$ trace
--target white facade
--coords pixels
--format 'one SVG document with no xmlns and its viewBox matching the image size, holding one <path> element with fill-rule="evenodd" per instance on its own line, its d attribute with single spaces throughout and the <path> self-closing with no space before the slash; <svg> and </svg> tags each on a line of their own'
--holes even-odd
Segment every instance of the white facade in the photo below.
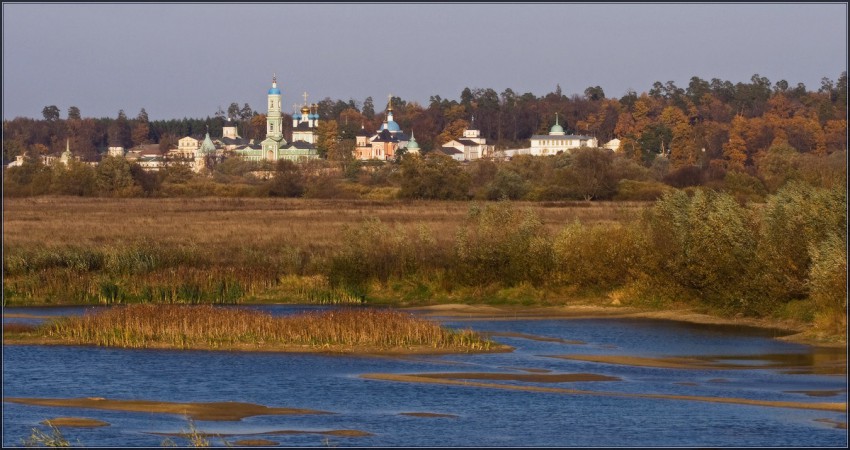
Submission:
<svg viewBox="0 0 850 450">
<path fill-rule="evenodd" d="M 615 138 L 609 141 L 605 144 L 604 143 L 604 148 L 606 148 L 613 151 L 619 151 L 620 144 L 620 140 Z"/>
<path fill-rule="evenodd" d="M 194 158 L 195 154 L 200 147 L 200 141 L 190 136 L 186 136 L 178 140 L 178 147 L 176 151 L 172 150 L 169 152 L 171 156 L 180 157 L 189 159 Z"/>
<path fill-rule="evenodd" d="M 552 126 L 548 135 L 535 135 L 531 137 L 530 142 L 529 154 L 537 156 L 542 156 L 555 155 L 575 149 L 585 147 L 590 147 L 594 148 L 598 147 L 598 140 L 594 137 L 575 135 L 567 135 L 558 122 L 558 117 L 556 112 L 556 124 Z"/>
<path fill-rule="evenodd" d="M 480 136 L 480 130 L 474 129 L 468 129 L 463 131 L 463 138 L 449 141 L 441 147 L 452 147 L 462 152 L 462 156 L 452 156 L 456 159 L 469 161 L 493 156 L 494 146 L 486 144 L 486 140 Z"/>
<path fill-rule="evenodd" d="M 584 147 L 598 147 L 598 143 L 597 139 L 593 137 L 572 135 L 557 136 L 549 135 L 536 135 L 531 137 L 531 146 L 528 154 L 540 156 L 553 155 Z"/>
<path fill-rule="evenodd" d="M 229 117 L 223 126 L 222 131 L 222 138 L 228 138 L 235 139 L 239 138 L 236 124 L 232 122 L 232 121 Z"/>
</svg>

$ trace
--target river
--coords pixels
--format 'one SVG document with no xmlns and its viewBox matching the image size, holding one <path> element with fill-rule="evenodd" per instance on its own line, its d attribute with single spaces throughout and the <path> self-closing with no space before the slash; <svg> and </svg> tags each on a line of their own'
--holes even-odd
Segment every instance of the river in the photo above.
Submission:
<svg viewBox="0 0 850 450">
<path fill-rule="evenodd" d="M 242 402 L 274 407 L 320 410 L 333 414 L 260 415 L 229 421 L 194 420 L 195 429 L 211 434 L 210 443 L 216 447 L 259 438 L 282 446 L 543 447 L 657 447 L 661 446 L 712 447 L 847 447 L 847 412 L 776 406 L 778 401 L 793 404 L 847 402 L 846 354 L 780 341 L 764 330 L 692 325 L 660 320 L 612 319 L 475 320 L 446 317 L 439 320 L 449 327 L 474 329 L 516 349 L 509 353 L 395 357 L 378 357 L 307 354 L 140 350 L 89 347 L 3 345 L 3 398 L 102 398 L 112 400 L 152 400 L 166 402 Z M 182 447 L 189 441 L 176 434 L 190 430 L 188 418 L 175 414 L 32 405 L 3 401 L 3 447 L 21 446 L 34 428 L 47 429 L 39 422 L 56 417 L 81 417 L 109 422 L 108 426 L 92 428 L 62 427 L 62 433 L 75 445 L 106 447 L 157 447 L 168 439 Z M 82 314 L 84 308 L 4 308 L 4 322 L 36 322 L 42 319 L 19 316 Z M 642 361 L 704 361 L 704 365 L 671 368 L 588 360 L 616 356 L 640 357 Z M 364 374 L 397 374 L 436 375 L 433 381 L 454 380 L 452 385 L 364 378 Z M 289 314 L 311 308 L 292 306 L 261 306 L 274 314 Z M 601 376 L 595 379 L 569 380 L 574 374 Z M 749 400 L 765 402 L 771 406 L 745 404 Z M 333 430 L 356 430 L 363 433 L 347 434 Z M 711 399 L 735 399 L 730 403 L 718 403 Z"/>
</svg>

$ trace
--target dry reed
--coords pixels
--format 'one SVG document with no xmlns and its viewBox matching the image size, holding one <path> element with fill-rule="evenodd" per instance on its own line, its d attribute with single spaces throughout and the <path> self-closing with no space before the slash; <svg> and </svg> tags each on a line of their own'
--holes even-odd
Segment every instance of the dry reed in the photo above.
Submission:
<svg viewBox="0 0 850 450">
<path fill-rule="evenodd" d="M 437 350 L 477 351 L 490 349 L 491 343 L 469 330 L 456 331 L 442 327 L 438 324 L 409 314 L 388 310 L 346 309 L 304 313 L 292 316 L 278 317 L 259 311 L 232 307 L 169 305 L 127 305 L 100 309 L 80 316 L 63 318 L 41 328 L 43 336 L 76 344 L 131 348 L 164 347 L 186 349 L 217 349 L 240 348 L 245 344 L 254 345 L 259 349 L 267 348 L 272 350 L 287 346 L 305 346 L 317 349 L 346 347 L 384 350 L 427 347 Z"/>
<path fill-rule="evenodd" d="M 434 272 L 452 272 L 444 255 L 451 254 L 457 229 L 464 224 L 471 203 L 461 202 L 203 198 L 195 199 L 114 199 L 67 197 L 8 198 L 4 202 L 4 299 L 7 305 L 48 304 L 193 303 L 229 304 L 285 297 L 287 301 L 306 303 L 357 303 L 363 301 L 363 293 L 348 286 L 327 286 L 328 265 L 346 251 L 348 229 L 359 230 L 367 219 L 381 224 L 380 231 L 367 246 L 377 245 L 392 236 L 396 260 L 378 273 L 367 273 L 361 285 L 376 277 L 384 281 L 389 275 L 428 280 L 437 279 Z M 575 220 L 592 223 L 625 221 L 645 206 L 638 203 L 514 203 L 518 207 L 532 209 L 551 232 Z M 420 239 L 425 229 L 430 240 Z M 102 226 L 106 223 L 118 223 L 122 226 Z"/>
</svg>

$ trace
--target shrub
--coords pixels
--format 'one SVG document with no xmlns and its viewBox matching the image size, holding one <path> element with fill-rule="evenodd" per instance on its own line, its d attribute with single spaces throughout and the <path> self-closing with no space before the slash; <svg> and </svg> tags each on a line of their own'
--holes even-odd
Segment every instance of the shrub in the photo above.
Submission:
<svg viewBox="0 0 850 450">
<path fill-rule="evenodd" d="M 588 288 L 611 289 L 625 284 L 633 267 L 638 264 L 639 252 L 638 235 L 630 228 L 619 225 L 584 226 L 576 222 L 563 229 L 555 239 L 553 246 L 556 280 L 562 283 Z"/>
<path fill-rule="evenodd" d="M 758 254 L 758 259 L 762 269 L 760 279 L 766 294 L 780 301 L 803 298 L 808 295 L 808 278 L 812 265 L 812 255 L 811 248 L 819 248 L 826 239 L 835 234 L 844 236 L 847 232 L 846 192 L 842 189 L 822 190 L 799 182 L 790 182 L 775 195 L 770 197 L 762 215 Z"/>
<path fill-rule="evenodd" d="M 723 182 L 722 190 L 733 196 L 742 204 L 751 201 L 759 202 L 763 201 L 767 192 L 763 183 L 757 178 L 742 172 L 736 171 L 732 171 L 727 173 Z"/>
<path fill-rule="evenodd" d="M 704 182 L 702 170 L 696 166 L 684 166 L 667 173 L 663 178 L 663 182 L 677 188 L 682 188 L 690 186 L 699 186 Z"/>
<path fill-rule="evenodd" d="M 501 170 L 496 173 L 495 178 L 492 182 L 488 184 L 486 197 L 490 200 L 499 200 L 504 199 L 517 200 L 523 198 L 529 190 L 528 182 L 524 180 L 515 172 L 508 170 Z"/>
<path fill-rule="evenodd" d="M 673 188 L 665 184 L 653 181 L 640 181 L 624 179 L 618 183 L 617 193 L 613 200 L 622 201 L 644 201 L 657 200 L 662 197 L 665 193 L 672 192 Z"/>
<path fill-rule="evenodd" d="M 406 233 L 400 228 L 391 229 L 382 224 L 379 219 L 370 219 L 363 222 L 359 227 L 344 227 L 341 249 L 330 258 L 328 276 L 331 286 L 347 288 L 357 295 L 366 296 L 369 282 L 375 280 L 385 283 L 392 277 L 400 278 L 417 273 L 422 269 L 430 266 L 430 262 L 439 257 L 434 240 L 428 228 L 421 226 L 414 235 Z"/>
<path fill-rule="evenodd" d="M 809 278 L 810 299 L 817 306 L 816 323 L 822 328 L 832 332 L 846 331 L 847 284 L 847 268 L 846 235 L 832 234 L 818 244 L 810 246 L 810 253 L 812 261 Z"/>
<path fill-rule="evenodd" d="M 404 158 L 401 164 L 401 188 L 398 195 L 402 198 L 448 200 L 467 198 L 470 184 L 470 175 L 463 171 L 460 163 L 447 156 L 434 153 L 421 158 L 413 155 Z"/>
<path fill-rule="evenodd" d="M 680 191 L 665 195 L 650 212 L 646 218 L 647 246 L 646 274 L 659 284 L 673 283 L 712 305 L 739 310 L 750 308 L 749 301 L 744 295 L 755 251 L 756 239 L 753 223 L 748 213 L 730 195 L 697 189 L 692 198 Z"/>
<path fill-rule="evenodd" d="M 539 217 L 530 209 L 516 210 L 507 201 L 482 207 L 474 206 L 470 208 L 466 223 L 459 228 L 455 241 L 455 255 L 458 266 L 448 269 L 453 271 L 456 279 L 467 285 L 483 285 L 491 283 L 499 283 L 505 286 L 513 286 L 524 281 L 539 285 L 550 275 L 552 267 L 552 247 L 548 240 L 549 236 Z"/>
</svg>

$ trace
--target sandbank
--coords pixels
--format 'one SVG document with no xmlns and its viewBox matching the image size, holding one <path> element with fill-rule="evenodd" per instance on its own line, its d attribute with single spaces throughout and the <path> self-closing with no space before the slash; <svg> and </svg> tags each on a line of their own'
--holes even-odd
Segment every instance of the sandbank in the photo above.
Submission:
<svg viewBox="0 0 850 450">
<path fill-rule="evenodd" d="M 456 418 L 459 416 L 452 414 L 435 413 L 423 412 L 404 412 L 399 414 L 401 415 L 414 417 L 427 418 Z"/>
<path fill-rule="evenodd" d="M 42 424 L 50 426 L 61 427 L 83 427 L 83 428 L 108 426 L 111 425 L 107 422 L 94 419 L 74 417 L 59 417 L 57 418 L 49 419 L 41 422 Z"/>
<path fill-rule="evenodd" d="M 757 400 L 737 398 L 658 394 L 638 394 L 614 392 L 592 391 L 551 387 L 511 385 L 426 377 L 421 374 L 406 375 L 402 374 L 373 373 L 361 375 L 361 378 L 372 380 L 461 386 L 533 392 L 543 392 L 560 394 L 602 396 L 607 397 L 642 398 L 676 400 L 708 402 L 713 403 L 725 403 L 771 407 L 803 409 L 843 412 L 847 411 L 847 402 L 835 402 L 831 403 L 823 402 L 798 402 Z"/>
<path fill-rule="evenodd" d="M 582 382 L 601 381 L 621 381 L 621 378 L 617 377 L 586 373 L 552 374 L 526 374 L 504 373 L 482 372 L 443 372 L 439 373 L 421 373 L 416 375 L 422 377 L 439 379 L 488 380 L 511 381 L 546 383 Z"/>
<path fill-rule="evenodd" d="M 107 399 L 99 397 L 77 398 L 26 398 L 4 397 L 3 401 L 24 404 L 43 406 L 87 408 L 93 409 L 177 414 L 197 420 L 212 421 L 238 421 L 246 417 L 264 415 L 333 414 L 329 412 L 306 409 L 284 408 L 270 407 L 250 403 L 234 402 L 212 402 L 176 403 L 146 400 L 125 400 Z"/>
</svg>

